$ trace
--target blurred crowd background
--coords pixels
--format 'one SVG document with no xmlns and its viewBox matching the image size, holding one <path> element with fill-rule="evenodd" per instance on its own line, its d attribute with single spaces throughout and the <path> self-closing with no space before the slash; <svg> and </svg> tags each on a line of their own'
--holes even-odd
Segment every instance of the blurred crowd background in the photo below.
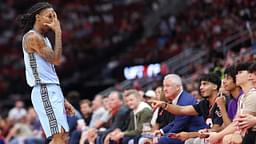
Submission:
<svg viewBox="0 0 256 144">
<path fill-rule="evenodd" d="M 73 104 L 80 111 L 79 101 L 85 98 L 91 100 L 98 94 L 107 95 L 113 90 L 117 90 L 122 91 L 133 88 L 145 92 L 148 90 L 153 90 L 162 83 L 163 76 L 169 73 L 175 73 L 180 75 L 183 79 L 185 88 L 196 95 L 198 95 L 198 85 L 197 80 L 199 75 L 203 73 L 216 72 L 221 76 L 223 75 L 223 69 L 239 61 L 250 61 L 255 60 L 255 35 L 254 31 L 256 27 L 255 22 L 255 11 L 256 1 L 252 0 L 139 0 L 48 0 L 54 5 L 61 23 L 63 35 L 63 51 L 62 64 L 57 67 L 57 71 L 64 94 Z M 25 79 L 23 57 L 21 47 L 21 42 L 22 34 L 15 22 L 16 17 L 20 14 L 25 13 L 27 9 L 36 2 L 33 0 L 1 0 L 0 3 L 0 58 L 0 113 L 1 117 L 0 124 L 0 128 L 4 131 L 3 136 L 8 135 L 14 123 L 8 121 L 8 114 L 10 116 L 10 109 L 14 107 L 16 101 L 22 101 L 19 107 L 23 107 L 25 112 L 29 118 L 25 122 L 31 124 L 29 120 L 34 119 L 35 115 L 31 107 L 30 98 L 31 89 L 27 85 Z M 153 76 L 126 80 L 123 73 L 123 68 L 129 66 L 153 64 L 154 63 L 160 63 L 160 74 Z M 34 128 L 39 128 L 35 123 Z M 52 33 L 49 33 L 49 37 L 52 37 Z M 24 118 L 23 115 L 19 118 Z"/>
</svg>

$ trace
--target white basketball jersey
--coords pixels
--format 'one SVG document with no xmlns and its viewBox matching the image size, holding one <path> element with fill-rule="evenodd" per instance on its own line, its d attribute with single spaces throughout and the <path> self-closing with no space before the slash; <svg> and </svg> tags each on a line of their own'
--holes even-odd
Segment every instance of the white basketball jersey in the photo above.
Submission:
<svg viewBox="0 0 256 144">
<path fill-rule="evenodd" d="M 48 38 L 46 37 L 44 37 L 35 31 L 33 30 L 28 31 L 23 37 L 22 44 L 24 56 L 25 70 L 26 76 L 26 80 L 29 86 L 32 87 L 38 84 L 59 84 L 59 80 L 57 75 L 55 69 L 54 65 L 50 63 L 36 53 L 28 53 L 26 50 L 26 45 L 24 39 L 27 34 L 33 32 L 39 35 L 43 38 L 45 43 L 48 46 L 46 47 L 52 48 L 51 44 Z"/>
</svg>

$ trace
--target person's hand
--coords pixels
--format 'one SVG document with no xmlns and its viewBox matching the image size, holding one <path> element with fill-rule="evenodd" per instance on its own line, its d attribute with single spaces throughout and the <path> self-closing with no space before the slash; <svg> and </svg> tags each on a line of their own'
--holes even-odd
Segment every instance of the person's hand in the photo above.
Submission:
<svg viewBox="0 0 256 144">
<path fill-rule="evenodd" d="M 210 136 L 207 138 L 206 137 L 206 141 L 211 144 L 217 144 L 221 142 L 222 138 L 222 136 L 218 133 L 214 132 L 205 133 Z"/>
<path fill-rule="evenodd" d="M 198 133 L 200 134 L 199 137 L 200 138 L 202 139 L 207 138 L 209 137 L 209 133 L 207 132 L 205 133 Z"/>
<path fill-rule="evenodd" d="M 153 135 L 158 136 L 162 136 L 163 135 L 161 131 L 159 130 L 155 130 L 153 133 Z"/>
<path fill-rule="evenodd" d="M 221 97 L 217 97 L 215 101 L 220 108 L 225 108 L 225 102 L 226 104 L 225 100 L 225 96 L 219 96 Z"/>
<path fill-rule="evenodd" d="M 232 134 L 225 135 L 222 140 L 222 143 L 225 144 L 241 144 L 243 140 L 242 136 L 240 134 L 236 133 L 232 133 Z"/>
<path fill-rule="evenodd" d="M 160 107 L 166 102 L 162 101 L 156 100 L 151 99 L 151 100 L 146 101 L 151 104 L 152 108 L 155 109 L 158 107 Z"/>
<path fill-rule="evenodd" d="M 207 128 L 198 130 L 199 133 L 205 133 L 209 132 L 209 129 L 205 129 Z"/>
<path fill-rule="evenodd" d="M 85 130 L 86 128 L 87 127 L 85 122 L 84 119 L 79 119 L 78 118 L 77 123 L 76 129 L 79 130 Z"/>
<path fill-rule="evenodd" d="M 105 138 L 103 144 L 109 144 L 110 138 L 110 134 L 108 134 Z"/>
<path fill-rule="evenodd" d="M 120 129 L 116 129 L 110 133 L 109 134 L 109 140 L 112 140 L 118 142 L 123 136 L 123 134 Z"/>
<path fill-rule="evenodd" d="M 205 138 L 209 137 L 210 129 L 202 129 L 198 131 L 199 133 L 199 138 Z"/>
<path fill-rule="evenodd" d="M 242 114 L 238 115 L 237 119 L 236 117 L 234 121 L 236 121 L 238 125 L 239 128 L 243 130 L 246 130 L 256 125 L 256 117 L 250 114 Z"/>
<path fill-rule="evenodd" d="M 111 136 L 111 140 L 118 142 L 124 135 L 122 132 L 116 132 L 118 133 L 114 133 L 116 134 Z"/>
<path fill-rule="evenodd" d="M 87 134 L 88 136 L 92 136 L 97 134 L 97 130 L 94 128 L 90 128 L 89 130 L 88 128 Z"/>
<path fill-rule="evenodd" d="M 118 129 L 116 129 L 110 133 L 113 135 L 115 135 L 120 132 L 121 132 L 121 130 L 117 128 Z"/>
<path fill-rule="evenodd" d="M 185 140 L 189 139 L 189 133 L 187 132 L 179 132 L 181 133 L 177 133 L 173 138 L 177 139 L 181 141 L 185 141 Z"/>
<path fill-rule="evenodd" d="M 159 137 L 154 137 L 153 140 L 153 144 L 158 144 L 159 140 Z"/>
<path fill-rule="evenodd" d="M 76 115 L 75 114 L 75 109 L 66 99 L 64 102 L 64 105 L 67 115 L 72 116 Z"/>
<path fill-rule="evenodd" d="M 94 143 L 97 137 L 97 132 L 95 128 L 90 128 L 92 129 L 89 129 L 87 134 L 88 138 L 88 142 L 90 143 Z"/>
<path fill-rule="evenodd" d="M 55 34 L 57 32 L 61 32 L 60 22 L 59 21 L 57 17 L 57 15 L 55 11 L 54 10 L 51 14 L 52 18 L 52 21 L 49 23 L 44 23 L 44 25 L 50 28 L 50 30 L 51 28 L 53 32 L 54 30 Z"/>
<path fill-rule="evenodd" d="M 114 138 L 114 136 L 117 132 L 115 130 L 111 132 L 107 135 L 109 135 L 109 139 L 111 139 L 113 136 Z"/>
<path fill-rule="evenodd" d="M 87 133 L 88 135 L 87 131 L 82 131 L 81 136 L 79 142 L 79 144 L 83 144 L 87 139 L 88 137 Z"/>
</svg>

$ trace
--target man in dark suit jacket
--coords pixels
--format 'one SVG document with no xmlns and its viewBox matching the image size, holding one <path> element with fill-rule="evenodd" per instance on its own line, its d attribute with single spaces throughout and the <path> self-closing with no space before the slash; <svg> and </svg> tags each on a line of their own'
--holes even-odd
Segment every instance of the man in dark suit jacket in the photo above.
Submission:
<svg viewBox="0 0 256 144">
<path fill-rule="evenodd" d="M 205 128 L 207 126 L 204 121 L 203 117 L 197 116 L 175 116 L 175 119 L 170 123 L 161 129 L 156 131 L 155 130 L 155 134 L 161 134 L 162 136 L 158 139 L 154 139 L 154 143 L 165 144 L 183 144 L 183 142 L 176 139 L 171 139 L 173 138 L 168 137 L 168 133 L 176 133 L 184 131 L 197 131 L 197 130 Z M 163 82 L 165 97 L 170 101 L 172 101 L 172 104 L 177 105 L 183 106 L 188 105 L 192 105 L 196 104 L 196 99 L 191 95 L 185 91 L 183 90 L 181 78 L 178 75 L 174 74 L 170 74 L 166 76 L 165 77 Z"/>
</svg>

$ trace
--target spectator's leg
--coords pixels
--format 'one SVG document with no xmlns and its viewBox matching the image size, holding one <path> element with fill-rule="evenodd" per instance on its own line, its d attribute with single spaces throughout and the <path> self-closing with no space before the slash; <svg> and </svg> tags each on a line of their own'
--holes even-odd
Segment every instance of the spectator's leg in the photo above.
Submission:
<svg viewBox="0 0 256 144">
<path fill-rule="evenodd" d="M 45 143 L 43 139 L 41 138 L 36 138 L 30 137 L 32 138 L 27 138 L 24 142 L 24 144 L 44 144 Z"/>
<path fill-rule="evenodd" d="M 76 130 L 72 132 L 71 135 L 69 142 L 69 144 L 78 144 L 81 136 L 81 131 Z"/>
<path fill-rule="evenodd" d="M 130 137 L 123 137 L 122 142 L 122 144 L 128 144 L 128 142 L 132 139 L 134 138 Z"/>
<path fill-rule="evenodd" d="M 106 138 L 107 133 L 98 133 L 98 137 L 96 139 L 96 144 L 103 144 L 104 142 L 105 136 Z"/>
<path fill-rule="evenodd" d="M 174 139 L 172 139 L 166 136 L 162 136 L 161 138 L 160 136 L 160 140 L 159 138 L 158 144 L 183 144 L 184 142 Z"/>
<path fill-rule="evenodd" d="M 141 137 L 138 142 L 138 144 L 152 143 L 152 140 L 148 138 Z"/>
</svg>

